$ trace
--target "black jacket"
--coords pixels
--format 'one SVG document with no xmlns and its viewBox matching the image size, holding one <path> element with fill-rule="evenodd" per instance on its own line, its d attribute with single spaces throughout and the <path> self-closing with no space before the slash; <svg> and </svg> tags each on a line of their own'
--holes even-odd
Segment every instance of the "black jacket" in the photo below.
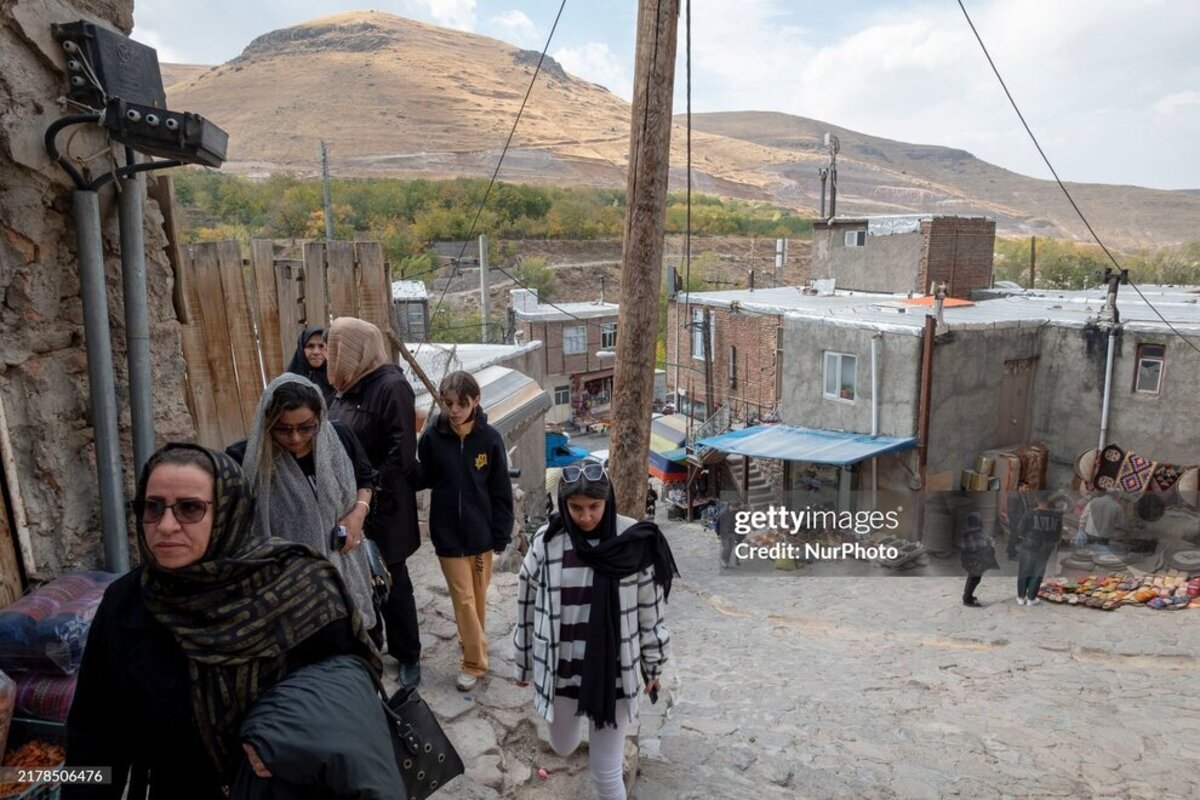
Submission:
<svg viewBox="0 0 1200 800">
<path fill-rule="evenodd" d="M 476 408 L 476 424 L 465 439 L 460 439 L 440 413 L 421 438 L 418 447 L 420 462 L 413 478 L 414 488 L 431 488 L 429 523 L 430 537 L 437 554 L 442 557 L 459 557 L 476 555 L 490 550 L 503 551 L 511 540 L 514 517 L 512 488 L 507 472 L 507 456 L 502 436 L 487 423 L 486 415 L 481 408 Z"/>
<path fill-rule="evenodd" d="M 230 800 L 334 800 L 341 798 L 360 800 L 404 800 L 407 793 L 396 762 L 395 752 L 379 692 L 368 667 L 359 658 L 340 656 L 295 671 L 262 696 L 247 715 L 241 729 L 241 738 L 253 746 L 273 777 L 257 778 L 247 761 L 243 763 L 231 787 Z"/>
<path fill-rule="evenodd" d="M 141 594 L 141 566 L 109 585 L 90 628 L 67 728 L 67 766 L 112 766 L 114 779 L 109 786 L 64 785 L 63 798 L 120 800 L 130 768 L 134 764 L 133 788 L 149 770 L 150 800 L 219 800 L 224 798 L 221 787 L 229 782 L 209 760 L 194 723 L 186 656 L 171 632 L 151 615 Z M 332 655 L 361 653 L 361 645 L 353 636 L 347 619 L 330 625 L 288 653 L 288 670 L 321 661 Z"/>
<path fill-rule="evenodd" d="M 1020 522 L 1019 533 L 1019 539 L 1020 545 L 1028 549 L 1037 550 L 1052 550 L 1057 546 L 1061 538 L 1063 526 L 1062 514 L 1053 510 L 1034 508 L 1026 513 Z"/>
<path fill-rule="evenodd" d="M 305 328 L 299 337 L 296 350 L 286 371 L 306 378 L 316 384 L 324 397 L 327 407 L 334 401 L 335 391 L 327 378 L 327 364 L 323 364 L 320 368 L 314 369 L 308 362 L 304 352 L 305 345 L 310 338 L 319 333 L 325 334 L 325 329 L 321 327 Z"/>
<path fill-rule="evenodd" d="M 414 393 L 403 373 L 397 365 L 384 365 L 365 376 L 347 392 L 338 396 L 331 407 L 330 418 L 345 423 L 361 443 L 371 464 L 381 475 L 365 525 L 365 533 L 379 545 L 384 560 L 389 564 L 401 563 L 416 551 L 420 545 L 415 493 L 408 480 L 416 465 L 416 442 Z"/>
</svg>

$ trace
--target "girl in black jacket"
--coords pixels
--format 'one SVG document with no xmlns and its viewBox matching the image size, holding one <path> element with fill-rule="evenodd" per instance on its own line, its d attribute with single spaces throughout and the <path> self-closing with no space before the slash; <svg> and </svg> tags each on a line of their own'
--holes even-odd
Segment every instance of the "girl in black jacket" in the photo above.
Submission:
<svg viewBox="0 0 1200 800">
<path fill-rule="evenodd" d="M 445 412 L 439 415 L 417 444 L 420 465 L 414 481 L 415 488 L 431 488 L 429 524 L 430 536 L 443 571 L 452 601 L 463 652 L 456 688 L 469 692 L 488 670 L 487 643 L 485 632 L 486 594 L 492 571 L 493 552 L 501 555 L 510 543 L 514 518 L 512 489 L 508 478 L 506 453 L 501 435 L 488 424 L 480 405 L 481 391 L 471 374 L 460 371 L 446 375 L 438 389 Z"/>
</svg>

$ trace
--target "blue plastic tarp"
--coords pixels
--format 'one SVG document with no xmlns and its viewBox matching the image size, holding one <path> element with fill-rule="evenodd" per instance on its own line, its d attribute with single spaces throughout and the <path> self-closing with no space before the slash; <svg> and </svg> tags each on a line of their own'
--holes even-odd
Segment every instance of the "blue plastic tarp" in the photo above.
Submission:
<svg viewBox="0 0 1200 800">
<path fill-rule="evenodd" d="M 701 440 L 697 444 L 724 452 L 756 457 L 845 466 L 870 458 L 899 452 L 917 447 L 917 437 L 892 437 L 775 424 L 755 426 L 731 431 Z"/>
</svg>

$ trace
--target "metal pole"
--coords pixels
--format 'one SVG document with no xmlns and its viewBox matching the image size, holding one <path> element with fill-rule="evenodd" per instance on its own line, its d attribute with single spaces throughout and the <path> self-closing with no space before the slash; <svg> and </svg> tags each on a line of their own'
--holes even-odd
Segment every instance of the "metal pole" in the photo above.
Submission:
<svg viewBox="0 0 1200 800">
<path fill-rule="evenodd" d="M 486 235 L 480 235 L 478 240 L 479 246 L 479 260 L 480 276 L 482 341 L 490 344 L 490 310 L 489 269 L 487 252 L 488 246 L 488 240 Z"/>
<path fill-rule="evenodd" d="M 152 390 L 150 335 L 147 302 L 143 198 L 145 177 L 141 172 L 121 180 L 118 212 L 123 282 L 132 438 L 135 474 L 139 473 L 153 453 L 155 441 Z M 127 165 L 137 164 L 137 155 L 127 148 L 126 155 Z"/>
<path fill-rule="evenodd" d="M 1110 407 L 1112 378 L 1114 363 L 1114 348 L 1115 338 L 1118 326 L 1112 325 L 1109 331 L 1103 399 L 1101 424 L 1099 438 L 1098 451 L 1103 451 L 1106 444 Z"/>
<path fill-rule="evenodd" d="M 878 391 L 878 361 L 879 345 L 882 333 L 875 333 L 871 339 L 871 375 L 872 397 L 872 428 L 871 433 L 873 437 L 879 435 L 879 427 L 880 405 Z M 877 488 L 878 480 L 878 460 L 877 457 L 871 459 L 872 475 L 872 509 L 877 508 L 878 500 Z"/>
<path fill-rule="evenodd" d="M 129 562 L 115 391 L 98 193 L 81 190 L 74 193 L 74 205 L 90 394 L 91 412 L 95 444 L 95 456 L 101 507 L 102 528 L 106 568 L 109 572 L 128 572 Z"/>
<path fill-rule="evenodd" d="M 331 191 L 328 167 L 327 150 L 324 140 L 320 140 L 323 183 L 323 195 L 325 226 L 327 244 L 334 240 L 333 217 L 331 199 Z"/>
</svg>

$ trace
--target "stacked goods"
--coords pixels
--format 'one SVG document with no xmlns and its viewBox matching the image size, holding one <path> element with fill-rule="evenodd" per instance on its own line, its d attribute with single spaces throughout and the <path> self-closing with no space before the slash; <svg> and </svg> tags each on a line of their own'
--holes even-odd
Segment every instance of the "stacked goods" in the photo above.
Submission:
<svg viewBox="0 0 1200 800">
<path fill-rule="evenodd" d="M 118 576 L 103 572 L 82 572 L 62 577 L 43 586 L 0 611 L 0 668 L 12 675 L 16 682 L 15 698 L 16 710 L 19 715 L 57 723 L 64 723 L 74 694 L 76 678 L 90 626 L 107 586 Z"/>
<path fill-rule="evenodd" d="M 1039 596 L 1048 601 L 1067 605 L 1079 605 L 1111 611 L 1122 605 L 1145 605 L 1157 609 L 1177 609 L 1186 607 L 1194 597 L 1200 595 L 1200 578 L 1189 580 L 1183 575 L 1149 576 L 1136 578 L 1121 574 L 1103 576 L 1090 575 L 1076 582 L 1060 579 L 1044 582 L 1039 591 Z"/>
<path fill-rule="evenodd" d="M 60 745 L 38 740 L 33 740 L 23 744 L 5 756 L 2 766 L 36 774 L 43 770 L 50 770 L 62 767 L 65 762 L 65 749 Z M 40 781 L 36 783 L 22 782 L 12 782 L 0 783 L 0 798 L 11 798 L 15 800 L 47 800 L 59 797 L 57 785 Z"/>
</svg>

